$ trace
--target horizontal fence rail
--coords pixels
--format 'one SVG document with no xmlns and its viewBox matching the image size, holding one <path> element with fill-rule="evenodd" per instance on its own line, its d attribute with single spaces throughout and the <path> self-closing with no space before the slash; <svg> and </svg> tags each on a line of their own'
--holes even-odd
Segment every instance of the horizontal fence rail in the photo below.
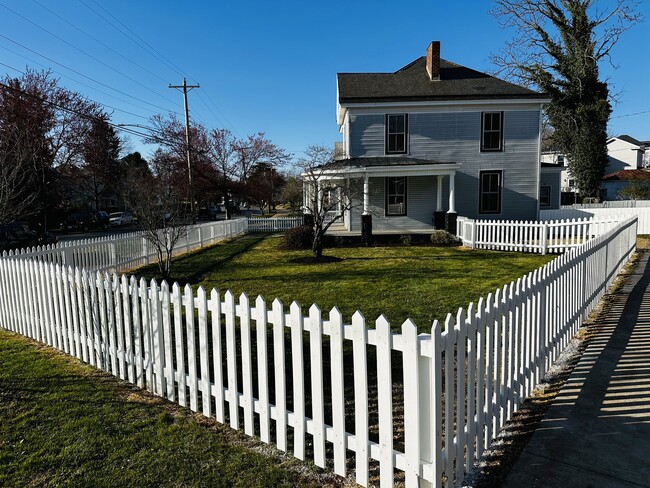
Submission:
<svg viewBox="0 0 650 488">
<path fill-rule="evenodd" d="M 540 220 L 545 221 L 561 219 L 579 219 L 577 218 L 598 220 L 605 219 L 625 219 L 636 216 L 638 219 L 638 234 L 650 234 L 650 201 L 625 201 L 615 202 L 613 201 L 600 204 L 576 205 L 559 209 L 547 210 L 540 210 Z"/>
<path fill-rule="evenodd" d="M 301 225 L 303 222 L 302 217 L 284 217 L 282 218 L 248 218 L 248 232 L 282 232 Z"/>
<path fill-rule="evenodd" d="M 270 305 L 261 297 L 251 301 L 248 296 L 167 284 L 27 259 L 0 259 L 0 318 L 3 327 L 43 342 L 165 398 L 274 445 L 300 459 L 308 459 L 345 477 L 352 468 L 356 482 L 368 487 L 371 476 L 379 476 L 381 486 L 392 486 L 398 475 L 406 486 L 457 486 L 572 337 L 635 249 L 637 220 L 632 217 L 521 278 L 441 322 L 434 321 L 430 334 L 419 334 L 410 319 L 394 328 L 382 315 L 373 324 L 357 311 L 348 324 L 336 307 L 326 313 L 314 304 L 307 311 L 294 301 L 288 308 L 276 299 Z"/>
<path fill-rule="evenodd" d="M 552 253 L 561 253 L 581 245 L 590 240 L 606 232 L 618 224 L 621 218 L 579 219 L 546 221 L 542 222 L 534 221 L 519 221 L 477 220 L 459 217 L 457 233 L 464 245 L 472 248 L 537 253 L 543 254 Z"/>
<path fill-rule="evenodd" d="M 2 253 L 3 257 L 18 259 L 27 259 L 82 268 L 86 270 L 120 272 L 147 265 L 156 261 L 157 252 L 153 244 L 139 231 L 125 234 L 63 242 L 58 244 L 6 252 Z M 181 254 L 243 234 L 247 231 L 247 219 L 234 219 L 189 226 L 186 233 L 180 238 L 174 249 L 173 255 Z"/>
</svg>

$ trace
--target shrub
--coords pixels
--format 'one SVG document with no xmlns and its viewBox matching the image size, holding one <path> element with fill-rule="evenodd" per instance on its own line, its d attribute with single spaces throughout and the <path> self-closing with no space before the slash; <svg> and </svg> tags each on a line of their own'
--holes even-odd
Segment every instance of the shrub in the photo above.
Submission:
<svg viewBox="0 0 650 488">
<path fill-rule="evenodd" d="M 447 246 L 460 245 L 460 240 L 454 235 L 444 230 L 435 230 L 431 235 L 431 244 L 438 246 Z"/>
<path fill-rule="evenodd" d="M 312 245 L 314 237 L 313 229 L 311 227 L 303 225 L 289 229 L 284 235 L 282 249 L 295 250 L 310 249 Z"/>
<path fill-rule="evenodd" d="M 408 234 L 405 234 L 400 236 L 400 243 L 404 245 L 409 246 L 412 244 L 412 236 Z"/>
</svg>

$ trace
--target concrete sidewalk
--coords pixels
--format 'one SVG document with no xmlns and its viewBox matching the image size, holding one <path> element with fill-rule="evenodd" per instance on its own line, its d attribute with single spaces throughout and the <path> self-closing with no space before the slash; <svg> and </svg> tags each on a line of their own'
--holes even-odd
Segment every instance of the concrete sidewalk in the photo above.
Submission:
<svg viewBox="0 0 650 488">
<path fill-rule="evenodd" d="M 647 250 L 641 257 L 636 268 L 611 303 L 600 323 L 603 327 L 597 332 L 565 385 L 545 415 L 544 419 L 510 472 L 502 486 L 511 487 L 650 487 L 650 262 Z"/>
</svg>

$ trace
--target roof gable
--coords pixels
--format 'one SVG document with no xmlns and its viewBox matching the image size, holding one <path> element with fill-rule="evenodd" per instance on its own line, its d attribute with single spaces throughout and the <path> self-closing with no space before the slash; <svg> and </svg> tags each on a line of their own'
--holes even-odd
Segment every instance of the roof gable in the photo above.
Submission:
<svg viewBox="0 0 650 488">
<path fill-rule="evenodd" d="M 621 135 L 610 138 L 607 142 L 607 144 L 608 144 L 613 141 L 618 140 L 622 141 L 640 148 L 643 146 L 643 143 L 632 137 L 628 135 Z"/>
<path fill-rule="evenodd" d="M 431 80 L 426 69 L 426 57 L 422 56 L 394 73 L 339 73 L 337 77 L 338 81 L 339 103 L 358 103 L 476 99 L 499 99 L 526 98 L 542 100 L 546 98 L 543 94 L 505 81 L 444 59 L 440 59 L 440 80 Z"/>
</svg>

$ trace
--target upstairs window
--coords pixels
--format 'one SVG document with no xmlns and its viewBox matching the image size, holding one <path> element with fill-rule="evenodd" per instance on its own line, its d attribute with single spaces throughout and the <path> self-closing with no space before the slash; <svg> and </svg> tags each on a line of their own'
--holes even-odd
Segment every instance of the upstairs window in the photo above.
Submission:
<svg viewBox="0 0 650 488">
<path fill-rule="evenodd" d="M 386 216 L 402 216 L 406 215 L 407 188 L 406 177 L 388 177 L 386 180 Z"/>
<path fill-rule="evenodd" d="M 480 176 L 479 213 L 486 214 L 488 213 L 493 214 L 501 213 L 501 198 L 502 176 L 502 171 L 481 171 Z"/>
<path fill-rule="evenodd" d="M 489 152 L 490 151 L 503 151 L 503 112 L 482 112 L 481 135 L 481 151 Z"/>
<path fill-rule="evenodd" d="M 386 117 L 385 126 L 386 130 L 385 139 L 385 148 L 386 154 L 405 154 L 407 150 L 408 119 L 407 114 L 388 114 Z"/>
</svg>

